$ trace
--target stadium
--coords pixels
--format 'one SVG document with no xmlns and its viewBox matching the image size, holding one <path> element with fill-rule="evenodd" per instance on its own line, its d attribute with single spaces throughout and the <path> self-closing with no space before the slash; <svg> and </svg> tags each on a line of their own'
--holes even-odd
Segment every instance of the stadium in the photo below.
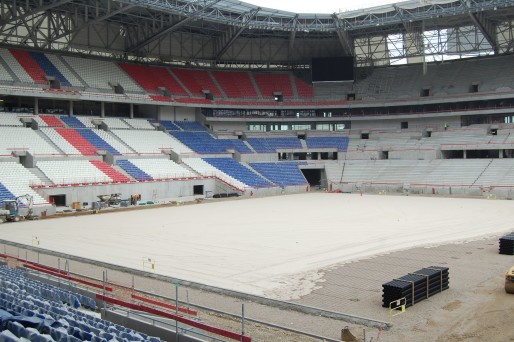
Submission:
<svg viewBox="0 0 514 342">
<path fill-rule="evenodd" d="M 2 0 L 0 8 L 0 222 L 0 341 L 504 341 L 514 339 L 511 317 L 514 301 L 504 288 L 505 272 L 512 266 L 514 250 L 511 219 L 514 206 L 514 67 L 514 2 L 505 0 L 414 0 L 326 14 L 285 11 L 234 0 Z"/>
</svg>

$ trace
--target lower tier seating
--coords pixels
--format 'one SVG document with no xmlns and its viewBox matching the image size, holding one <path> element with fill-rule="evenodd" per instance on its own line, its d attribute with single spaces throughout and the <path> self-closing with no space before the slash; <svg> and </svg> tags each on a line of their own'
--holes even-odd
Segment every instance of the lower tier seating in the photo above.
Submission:
<svg viewBox="0 0 514 342">
<path fill-rule="evenodd" d="M 306 185 L 308 184 L 306 180 L 298 166 L 298 163 L 294 162 L 274 162 L 270 163 L 250 163 L 250 166 L 255 170 L 272 182 L 282 187 L 284 186 L 301 185 Z"/>
<path fill-rule="evenodd" d="M 56 185 L 71 184 L 96 183 L 109 183 L 117 181 L 109 176 L 97 167 L 97 162 L 92 162 L 88 160 L 60 160 L 58 161 L 38 161 L 36 166 Z"/>
<path fill-rule="evenodd" d="M 247 167 L 243 165 L 237 161 L 231 158 L 204 158 L 204 160 L 216 168 L 220 170 L 243 183 L 248 187 L 269 187 L 274 185 Z"/>
<path fill-rule="evenodd" d="M 122 166 L 126 170 L 122 165 L 129 166 L 130 164 L 136 168 L 128 168 L 140 178 L 146 178 L 147 175 L 154 180 L 161 179 L 196 178 L 197 175 L 180 165 L 169 159 L 131 159 L 127 161 L 131 164 L 124 163 L 120 164 L 118 160 L 118 165 Z"/>
</svg>

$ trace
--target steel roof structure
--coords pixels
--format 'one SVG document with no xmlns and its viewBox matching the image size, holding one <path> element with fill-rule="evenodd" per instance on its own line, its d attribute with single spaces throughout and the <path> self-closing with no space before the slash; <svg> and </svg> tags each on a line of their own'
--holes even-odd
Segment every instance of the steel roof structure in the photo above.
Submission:
<svg viewBox="0 0 514 342">
<path fill-rule="evenodd" d="M 514 0 L 417 0 L 353 11 L 329 14 L 296 13 L 265 8 L 234 0 L 0 0 L 0 44 L 101 55 L 129 60 L 167 62 L 186 64 L 225 67 L 299 67 L 307 65 L 312 57 L 355 55 L 358 65 L 386 65 L 398 60 L 409 62 L 427 61 L 425 56 L 447 54 L 459 55 L 512 53 L 513 43 Z"/>
</svg>

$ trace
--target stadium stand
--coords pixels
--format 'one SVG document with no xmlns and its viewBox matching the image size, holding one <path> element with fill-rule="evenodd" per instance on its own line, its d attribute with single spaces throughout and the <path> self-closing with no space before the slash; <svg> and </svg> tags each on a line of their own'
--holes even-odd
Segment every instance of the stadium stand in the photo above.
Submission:
<svg viewBox="0 0 514 342">
<path fill-rule="evenodd" d="M 218 169 L 243 183 L 247 187 L 259 188 L 260 187 L 270 187 L 274 185 L 247 167 L 243 165 L 235 160 L 230 158 L 204 158 L 204 162 L 205 161 L 213 166 Z"/>
<path fill-rule="evenodd" d="M 254 87 L 248 72 L 224 71 L 212 71 L 212 74 L 215 78 L 225 93 L 229 98 L 239 99 L 254 98 L 252 99 L 258 98 L 258 94 Z"/>
<path fill-rule="evenodd" d="M 194 151 L 198 153 L 209 154 L 227 153 L 229 148 L 242 153 L 252 153 L 252 152 L 244 143 L 244 142 L 237 139 L 217 139 L 206 132 L 194 132 L 176 131 L 172 131 L 171 134 Z"/>
<path fill-rule="evenodd" d="M 297 162 L 275 162 L 271 163 L 250 163 L 250 166 L 255 170 L 272 182 L 282 187 L 286 186 L 301 185 L 307 185 L 307 181 L 300 170 Z"/>
<path fill-rule="evenodd" d="M 87 59 L 69 56 L 63 56 L 63 58 L 73 69 L 87 84 L 91 88 L 102 90 L 107 90 L 112 91 L 110 83 L 112 84 L 116 83 L 122 86 L 125 92 L 130 93 L 143 93 L 142 89 L 122 70 L 118 66 L 115 62 L 109 61 L 91 59 Z"/>
<path fill-rule="evenodd" d="M 194 97 L 204 96 L 203 90 L 209 90 L 215 98 L 219 98 L 223 97 L 222 93 L 214 82 L 210 75 L 208 71 L 204 70 L 186 69 L 173 68 L 172 71 L 181 81 L 188 89 Z"/>
<path fill-rule="evenodd" d="M 121 118 L 98 118 L 98 120 L 102 121 L 107 125 L 109 129 L 130 129 L 131 127 Z"/>
<path fill-rule="evenodd" d="M 60 116 L 60 120 L 67 126 L 71 128 L 86 128 L 85 124 L 75 117 L 67 116 Z"/>
<path fill-rule="evenodd" d="M 132 177 L 138 181 L 146 181 L 153 180 L 153 178 L 142 170 L 136 166 L 130 161 L 128 160 L 119 160 L 118 159 L 117 164 L 119 166 Z"/>
<path fill-rule="evenodd" d="M 185 164 L 200 174 L 206 177 L 215 177 L 235 188 L 243 192 L 246 186 L 242 181 L 235 178 L 221 170 L 215 167 L 201 158 L 184 158 L 183 161 Z"/>
<path fill-rule="evenodd" d="M 60 128 L 60 129 L 42 127 L 40 130 L 42 132 L 61 150 L 67 155 L 87 155 L 91 156 L 96 154 L 96 148 L 88 142 L 73 129 Z"/>
<path fill-rule="evenodd" d="M 14 80 L 11 75 L 10 75 L 8 70 L 4 67 L 4 65 L 0 63 L 0 73 L 1 77 L 0 78 L 0 82 L 3 82 L 7 84 L 11 84 Z"/>
<path fill-rule="evenodd" d="M 76 132 L 82 136 L 85 139 L 95 148 L 94 151 L 99 150 L 103 150 L 107 151 L 113 155 L 120 155 L 121 153 L 99 136 L 95 131 L 100 131 L 98 130 L 84 129 L 76 130 Z"/>
<path fill-rule="evenodd" d="M 45 71 L 40 67 L 38 63 L 34 60 L 29 52 L 22 50 L 10 49 L 9 51 L 12 55 L 18 62 L 25 71 L 32 79 L 33 83 L 40 84 L 47 84 L 48 82 L 46 79 Z"/>
<path fill-rule="evenodd" d="M 57 117 L 52 115 L 38 115 L 33 117 L 33 118 L 37 123 L 39 127 L 65 127 L 64 123 Z"/>
<path fill-rule="evenodd" d="M 71 71 L 64 63 L 59 55 L 49 54 L 50 53 L 45 53 L 44 55 L 55 67 L 63 76 L 69 83 L 70 86 L 83 88 L 84 84 L 78 79 L 74 72 Z"/>
<path fill-rule="evenodd" d="M 144 119 L 124 119 L 125 122 L 130 126 L 135 129 L 147 129 L 154 130 L 155 128 L 148 120 Z"/>
<path fill-rule="evenodd" d="M 23 124 L 20 119 L 16 113 L 0 113 L 0 126 L 16 126 L 21 127 L 24 125 Z"/>
<path fill-rule="evenodd" d="M 160 123 L 167 131 L 180 131 L 181 129 L 171 121 L 169 120 L 155 120 L 154 122 Z"/>
<path fill-rule="evenodd" d="M 299 98 L 308 99 L 312 99 L 314 96 L 313 86 L 312 85 L 307 83 L 301 79 L 297 78 L 294 79 L 296 80 L 294 80 L 298 95 Z"/>
<path fill-rule="evenodd" d="M 2 162 L 0 169 L 0 204 L 6 199 L 15 199 L 16 197 L 28 194 L 33 196 L 34 204 L 48 203 L 42 197 L 31 188 L 31 186 L 42 184 L 41 180 L 31 172 L 20 164 L 13 162 Z"/>
<path fill-rule="evenodd" d="M 137 153 L 146 154 L 161 154 L 163 150 L 169 149 L 179 154 L 188 153 L 192 153 L 193 151 L 175 138 L 164 132 L 158 131 L 129 130 L 115 129 L 111 131 L 111 132 Z"/>
<path fill-rule="evenodd" d="M 91 310 L 96 310 L 96 304 L 94 300 L 88 297 L 34 280 L 25 276 L 25 271 L 17 269 L 11 269 L 6 266 L 0 266 L 0 316 L 2 320 L 2 330 L 0 337 L 2 341 L 112 341 L 138 341 L 159 342 L 159 338 L 150 336 L 96 317 Z"/>
<path fill-rule="evenodd" d="M 332 136 L 334 137 L 307 137 L 305 140 L 308 148 L 336 148 L 340 151 L 346 151 L 348 146 L 348 137 L 338 137 Z"/>
<path fill-rule="evenodd" d="M 174 122 L 174 124 L 182 129 L 182 130 L 187 131 L 207 131 L 207 128 L 198 122 L 196 121 L 178 121 Z"/>
<path fill-rule="evenodd" d="M 284 98 L 293 98 L 294 94 L 293 89 L 291 83 L 291 77 L 289 73 L 254 73 L 253 76 L 259 88 L 263 98 L 273 98 L 273 92 L 281 92 Z"/>
<path fill-rule="evenodd" d="M 71 86 L 71 84 L 49 59 L 48 59 L 44 53 L 38 52 L 29 52 L 30 56 L 34 59 L 44 72 L 46 76 L 53 76 L 59 81 L 61 86 Z"/>
<path fill-rule="evenodd" d="M 85 160 L 56 160 L 52 161 L 38 161 L 36 165 L 54 184 L 59 185 L 91 183 L 101 183 L 124 182 L 130 181 L 130 179 L 115 170 L 110 166 L 102 162 Z"/>
<path fill-rule="evenodd" d="M 247 140 L 251 145 L 254 150 L 259 153 L 274 153 L 278 149 L 302 149 L 303 147 L 300 141 L 297 137 L 272 137 L 271 135 L 268 137 L 249 137 Z"/>
<path fill-rule="evenodd" d="M 153 180 L 164 179 L 173 179 L 196 178 L 199 176 L 180 165 L 171 160 L 167 159 L 131 159 L 127 161 L 129 162 L 144 173 L 142 175 L 144 178 L 144 174 L 149 175 Z"/>
<path fill-rule="evenodd" d="M 33 130 L 29 128 L 19 127 L 0 127 L 0 136 L 3 136 L 0 140 L 0 155 L 10 155 L 14 151 L 27 151 L 34 155 L 59 155 L 61 153 L 46 141 Z"/>
<path fill-rule="evenodd" d="M 161 93 L 160 87 L 166 88 L 173 96 L 190 96 L 187 92 L 180 84 L 170 73 L 167 68 L 163 67 L 139 65 L 135 64 L 119 63 L 120 67 L 128 74 L 144 89 L 149 92 L 159 94 Z"/>
</svg>

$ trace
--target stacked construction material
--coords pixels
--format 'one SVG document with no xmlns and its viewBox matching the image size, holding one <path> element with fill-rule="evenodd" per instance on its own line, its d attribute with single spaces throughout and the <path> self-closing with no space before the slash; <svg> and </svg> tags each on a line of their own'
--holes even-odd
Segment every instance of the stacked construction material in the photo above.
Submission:
<svg viewBox="0 0 514 342">
<path fill-rule="evenodd" d="M 449 288 L 449 271 L 448 267 L 431 266 L 416 271 L 404 276 L 383 284 L 383 307 L 389 307 L 390 303 L 405 298 L 406 307 L 413 305 L 433 295 Z"/>
<path fill-rule="evenodd" d="M 511 233 L 500 238 L 499 243 L 499 254 L 514 255 L 514 232 Z"/>
</svg>

